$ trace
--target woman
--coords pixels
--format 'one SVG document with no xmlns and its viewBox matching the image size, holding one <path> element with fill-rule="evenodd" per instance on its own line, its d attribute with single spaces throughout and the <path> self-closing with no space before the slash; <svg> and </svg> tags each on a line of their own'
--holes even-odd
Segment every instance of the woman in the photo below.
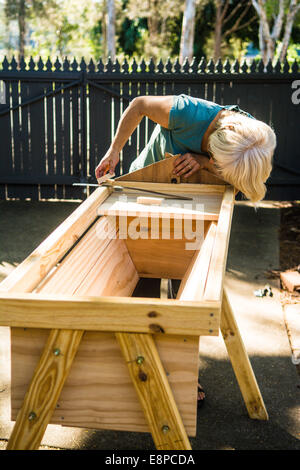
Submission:
<svg viewBox="0 0 300 470">
<path fill-rule="evenodd" d="M 221 106 L 216 103 L 182 94 L 177 96 L 142 96 L 134 99 L 121 117 L 116 134 L 109 149 L 96 168 L 95 173 L 98 179 L 109 170 L 112 174 L 119 160 L 119 154 L 125 144 L 145 115 L 157 124 L 148 143 L 137 159 L 133 161 L 130 167 L 130 171 L 134 171 L 164 158 L 165 152 L 182 155 L 175 160 L 174 167 L 174 175 L 188 177 L 202 168 L 217 174 L 240 191 L 253 202 L 257 202 L 265 196 L 266 188 L 264 184 L 271 172 L 273 154 L 276 144 L 276 135 L 270 127 L 242 110 L 236 105 Z M 198 384 L 198 405 L 203 404 L 205 394 L 200 384 Z"/>
<path fill-rule="evenodd" d="M 97 178 L 102 176 L 109 170 L 112 174 L 119 160 L 119 153 L 145 115 L 157 124 L 148 143 L 137 159 L 133 161 L 130 167 L 131 172 L 164 158 L 165 152 L 182 155 L 175 160 L 174 169 L 174 175 L 188 177 L 202 168 L 206 169 L 217 174 L 240 191 L 252 202 L 257 202 L 264 198 L 266 190 L 265 183 L 271 172 L 273 155 L 276 144 L 276 137 L 274 131 L 265 123 L 256 119 L 235 105 L 222 106 L 209 101 L 182 94 L 173 96 L 141 96 L 134 99 L 123 114 L 120 120 L 115 137 L 109 149 L 96 168 L 95 173 Z"/>
</svg>

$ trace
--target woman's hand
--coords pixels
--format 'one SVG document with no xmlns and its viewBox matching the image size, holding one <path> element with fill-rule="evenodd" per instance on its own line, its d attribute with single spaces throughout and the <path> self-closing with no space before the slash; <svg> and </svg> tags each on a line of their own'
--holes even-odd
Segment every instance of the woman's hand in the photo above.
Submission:
<svg viewBox="0 0 300 470">
<path fill-rule="evenodd" d="M 195 154 L 189 153 L 185 153 L 187 154 L 182 155 L 175 160 L 173 173 L 177 176 L 183 175 L 184 179 L 192 175 L 196 172 L 201 169 L 205 169 L 209 163 L 209 158 L 202 155 Z"/>
<path fill-rule="evenodd" d="M 111 149 L 109 149 L 105 155 L 101 160 L 97 166 L 95 170 L 95 175 L 97 179 L 101 177 L 109 171 L 112 175 L 114 172 L 115 168 L 119 161 L 119 154 L 120 153 L 115 150 Z"/>
</svg>

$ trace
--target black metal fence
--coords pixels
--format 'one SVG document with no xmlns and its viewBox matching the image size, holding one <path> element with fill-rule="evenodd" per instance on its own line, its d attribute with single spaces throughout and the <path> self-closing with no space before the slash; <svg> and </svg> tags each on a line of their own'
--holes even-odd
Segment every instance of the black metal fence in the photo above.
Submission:
<svg viewBox="0 0 300 470">
<path fill-rule="evenodd" d="M 270 62 L 265 69 L 262 62 L 217 62 L 201 60 L 180 65 L 178 61 L 135 63 L 101 62 L 68 60 L 44 63 L 41 59 L 36 63 L 31 59 L 27 64 L 22 57 L 18 63 L 14 58 L 9 63 L 5 57 L 0 72 L 0 84 L 2 80 L 2 95 L 0 90 L 0 199 L 18 198 L 43 199 L 57 198 L 62 199 L 82 198 L 86 195 L 81 187 L 72 186 L 72 182 L 95 182 L 94 168 L 107 150 L 115 133 L 120 116 L 134 97 L 141 95 L 187 94 L 213 101 L 219 104 L 236 104 L 256 117 L 272 125 L 277 135 L 278 143 L 275 154 L 275 166 L 268 183 L 267 199 L 285 200 L 300 199 L 300 118 L 300 75 L 296 61 L 291 67 L 286 61 L 283 65 L 278 62 L 274 67 Z M 122 151 L 120 163 L 117 168 L 117 174 L 127 173 L 131 162 L 141 152 L 154 127 L 154 123 L 146 118 L 141 123 Z"/>
</svg>

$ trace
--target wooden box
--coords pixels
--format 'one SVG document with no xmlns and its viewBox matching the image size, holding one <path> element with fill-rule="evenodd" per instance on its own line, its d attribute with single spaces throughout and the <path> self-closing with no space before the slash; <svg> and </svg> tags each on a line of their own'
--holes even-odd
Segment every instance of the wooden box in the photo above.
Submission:
<svg viewBox="0 0 300 470">
<path fill-rule="evenodd" d="M 118 179 L 123 189 L 119 194 L 109 187 L 99 187 L 1 284 L 0 315 L 1 324 L 11 326 L 11 346 L 12 378 L 11 403 L 12 419 L 17 421 L 11 448 L 36 448 L 48 423 L 79 427 L 136 431 L 151 431 L 157 448 L 190 448 L 185 435 L 196 436 L 199 336 L 219 334 L 224 275 L 234 198 L 234 188 L 216 180 L 217 184 L 195 183 L 170 184 L 171 158 Z M 140 277 L 181 280 L 177 298 L 132 297 Z M 161 206 L 138 204 L 136 200 L 140 193 L 132 188 L 137 187 L 176 196 L 173 200 L 164 197 Z M 165 444 L 166 435 L 171 436 L 169 444 Z"/>
</svg>

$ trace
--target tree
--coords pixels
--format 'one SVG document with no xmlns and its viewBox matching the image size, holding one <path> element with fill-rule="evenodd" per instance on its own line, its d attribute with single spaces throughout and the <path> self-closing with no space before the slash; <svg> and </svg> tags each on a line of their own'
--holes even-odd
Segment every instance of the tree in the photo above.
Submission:
<svg viewBox="0 0 300 470">
<path fill-rule="evenodd" d="M 243 23 L 241 22 L 249 12 L 251 5 L 251 0 L 246 0 L 238 1 L 231 9 L 230 0 L 214 0 L 216 11 L 216 16 L 214 34 L 215 41 L 214 46 L 214 60 L 216 60 L 222 56 L 221 49 L 222 41 L 238 31 L 250 25 L 257 17 L 253 15 Z"/>
<path fill-rule="evenodd" d="M 285 28 L 282 42 L 282 46 L 280 54 L 280 61 L 284 61 L 286 57 L 287 51 L 289 44 L 293 26 L 294 21 L 297 14 L 300 9 L 300 4 L 297 4 L 297 0 L 292 0 L 290 4 L 290 7 L 286 17 Z"/>
<path fill-rule="evenodd" d="M 44 14 L 49 4 L 54 4 L 56 0 L 45 0 L 47 1 L 39 0 L 6 0 L 4 9 L 7 21 L 13 20 L 17 20 L 18 24 L 19 34 L 19 55 L 25 55 L 25 50 L 27 27 L 27 23 L 30 18 L 34 15 L 40 15 Z"/>
<path fill-rule="evenodd" d="M 192 61 L 193 53 L 195 26 L 196 1 L 196 0 L 185 0 L 185 6 L 182 24 L 179 61 L 182 63 L 186 57 Z"/>
<path fill-rule="evenodd" d="M 273 59 L 277 42 L 281 35 L 283 28 L 283 24 L 285 24 L 283 36 L 282 49 L 281 48 L 280 60 L 284 60 L 287 50 L 295 17 L 300 8 L 297 0 L 288 0 L 287 9 L 285 0 L 280 0 L 277 2 L 276 9 L 265 0 L 252 0 L 252 3 L 258 15 L 260 24 L 259 31 L 259 42 L 262 59 L 265 65 L 271 60 Z M 273 24 L 271 29 L 272 22 Z"/>
<path fill-rule="evenodd" d="M 45 13 L 42 15 L 33 15 L 28 22 L 28 27 L 31 31 L 30 42 L 27 46 L 27 53 L 33 56 L 52 57 L 58 56 L 62 58 L 66 56 L 79 58 L 84 57 L 89 60 L 91 55 L 98 58 L 103 54 L 102 33 L 102 22 L 99 24 L 99 13 L 102 14 L 103 7 L 92 0 L 85 0 L 84 4 L 79 0 L 56 0 L 52 3 L 48 0 L 48 4 L 45 7 Z"/>
<path fill-rule="evenodd" d="M 25 0 L 6 0 L 5 5 L 5 14 L 8 21 L 13 19 L 17 20 L 18 24 L 19 34 L 19 54 L 24 56 L 25 48 L 26 22 L 26 17 L 28 9 L 28 4 L 26 4 Z"/>
<path fill-rule="evenodd" d="M 182 6 L 182 0 L 129 0 L 126 7 L 126 14 L 130 20 L 142 19 L 146 21 L 147 27 L 143 39 L 145 41 L 145 45 L 143 53 L 144 57 L 152 57 L 155 59 L 168 57 L 171 46 L 168 43 L 170 37 L 169 24 L 170 19 L 175 18 L 180 15 Z"/>
</svg>

